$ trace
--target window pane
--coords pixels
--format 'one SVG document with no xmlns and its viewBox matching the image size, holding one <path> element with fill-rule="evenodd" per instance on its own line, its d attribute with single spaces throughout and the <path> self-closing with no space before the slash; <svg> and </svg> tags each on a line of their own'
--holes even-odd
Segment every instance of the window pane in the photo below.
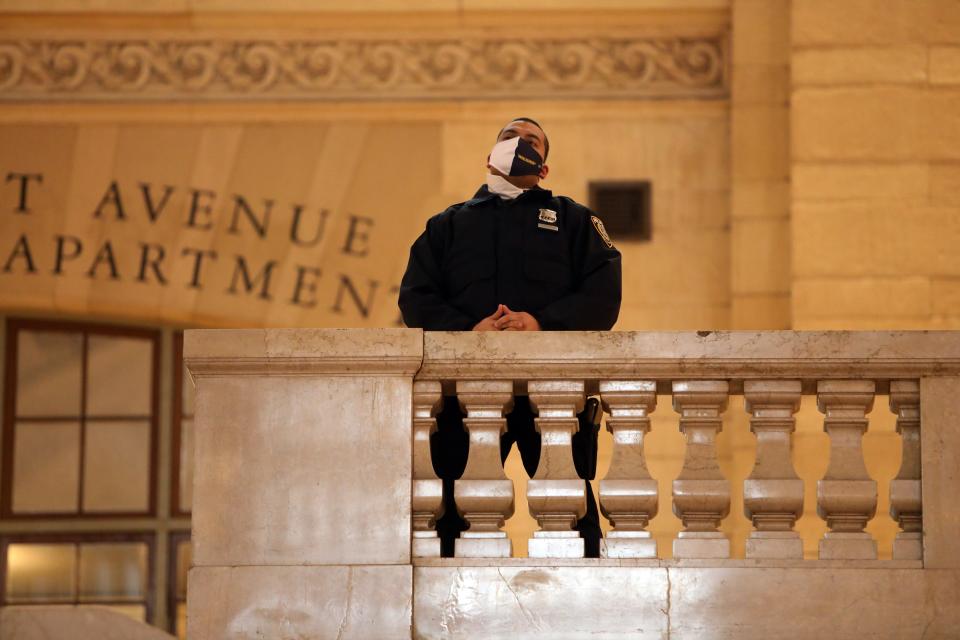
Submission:
<svg viewBox="0 0 960 640">
<path fill-rule="evenodd" d="M 17 384 L 16 412 L 18 416 L 58 416 L 79 417 L 81 409 L 82 334 L 76 333 L 29 331 L 19 331 L 17 345 Z"/>
<path fill-rule="evenodd" d="M 194 462 L 193 419 L 186 419 L 181 421 L 180 445 L 179 487 L 179 506 L 182 511 L 190 511 L 192 507 L 193 472 Z"/>
<path fill-rule="evenodd" d="M 177 556 L 177 572 L 175 577 L 176 597 L 177 600 L 186 600 L 188 573 L 192 563 L 192 549 L 190 540 L 178 542 L 176 550 Z"/>
<path fill-rule="evenodd" d="M 7 546 L 6 602 L 11 604 L 16 603 L 63 601 L 72 600 L 75 596 L 76 548 L 71 544 L 24 544 L 14 543 Z"/>
<path fill-rule="evenodd" d="M 99 600 L 141 600 L 145 598 L 146 582 L 147 546 L 143 543 L 120 543 L 116 544 L 99 543 L 95 544 L 80 544 L 79 598 L 82 602 L 89 602 Z"/>
<path fill-rule="evenodd" d="M 17 513 L 44 512 L 70 513 L 78 511 L 77 501 L 79 469 L 80 426 L 78 422 L 58 422 L 54 423 L 16 423 L 15 434 L 13 473 L 13 511 Z"/>
<path fill-rule="evenodd" d="M 89 336 L 88 352 L 87 415 L 94 416 L 113 415 L 142 416 L 151 414 L 152 341 L 145 339 L 95 336 Z"/>
<path fill-rule="evenodd" d="M 144 511 L 148 509 L 149 491 L 150 427 L 147 421 L 126 421 L 104 422 L 91 421 L 87 423 L 84 468 L 84 511 Z"/>
<path fill-rule="evenodd" d="M 192 416 L 194 412 L 194 405 L 195 391 L 194 382 L 184 364 L 182 372 L 182 387 L 181 414 Z"/>
</svg>

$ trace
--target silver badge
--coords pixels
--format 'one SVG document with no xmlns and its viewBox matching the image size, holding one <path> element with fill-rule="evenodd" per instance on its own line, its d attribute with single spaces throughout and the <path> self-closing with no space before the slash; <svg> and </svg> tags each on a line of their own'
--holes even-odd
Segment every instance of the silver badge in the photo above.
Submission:
<svg viewBox="0 0 960 640">
<path fill-rule="evenodd" d="M 550 224 L 556 224 L 557 220 L 557 214 L 555 211 L 548 209 L 539 209 L 539 221 Z"/>
</svg>

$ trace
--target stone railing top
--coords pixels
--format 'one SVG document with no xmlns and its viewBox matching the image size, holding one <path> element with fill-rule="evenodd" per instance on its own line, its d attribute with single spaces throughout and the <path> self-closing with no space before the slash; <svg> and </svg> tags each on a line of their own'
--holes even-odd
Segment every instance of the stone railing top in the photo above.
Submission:
<svg viewBox="0 0 960 640">
<path fill-rule="evenodd" d="M 382 374 L 413 375 L 421 365 L 423 357 L 423 331 L 411 329 L 226 329 L 222 330 L 189 330 L 184 333 L 184 359 L 193 377 L 224 375 L 373 375 Z"/>
<path fill-rule="evenodd" d="M 621 377 L 666 380 L 681 378 L 797 378 L 809 381 L 827 378 L 912 378 L 927 375 L 960 375 L 960 332 L 941 331 L 813 332 L 785 331 L 703 331 L 699 332 L 598 332 L 488 333 L 432 332 L 424 333 L 424 360 L 417 379 L 469 379 L 474 378 L 549 379 L 554 378 L 595 379 Z"/>
<path fill-rule="evenodd" d="M 421 380 L 488 379 L 516 380 L 637 378 L 663 380 L 686 378 L 794 378 L 809 382 L 827 378 L 870 378 L 880 381 L 936 375 L 960 375 L 960 332 L 942 331 L 799 332 L 795 331 L 474 333 L 470 332 L 426 332 L 416 329 L 257 329 L 253 330 L 194 330 L 185 333 L 184 357 L 193 375 L 254 374 L 300 375 L 317 374 L 343 375 L 414 374 Z"/>
</svg>

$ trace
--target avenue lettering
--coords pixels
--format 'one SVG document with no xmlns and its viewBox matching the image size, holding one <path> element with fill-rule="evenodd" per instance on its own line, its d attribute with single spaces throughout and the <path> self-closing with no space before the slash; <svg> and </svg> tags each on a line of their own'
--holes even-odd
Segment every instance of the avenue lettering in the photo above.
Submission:
<svg viewBox="0 0 960 640">
<path fill-rule="evenodd" d="M 386 288 L 377 279 L 341 272 L 324 273 L 319 264 L 286 259 L 286 252 L 326 247 L 339 267 L 354 266 L 353 260 L 370 257 L 376 222 L 372 217 L 348 214 L 337 224 L 343 235 L 324 242 L 335 218 L 326 208 L 234 193 L 224 195 L 210 189 L 143 182 L 124 184 L 114 180 L 107 184 L 89 210 L 90 219 L 99 222 L 103 231 L 86 235 L 18 231 L 0 239 L 0 274 L 26 275 L 47 274 L 108 282 L 127 282 L 160 287 L 180 287 L 195 291 L 207 291 L 252 301 L 279 302 L 307 309 L 321 307 L 321 291 L 327 296 L 326 311 L 369 318 L 379 303 L 393 304 L 398 287 Z M 41 173 L 9 171 L 0 194 L 0 207 L 14 214 L 40 218 L 44 213 L 35 207 L 43 188 L 48 188 Z M 144 232 L 140 241 L 111 239 L 109 230 L 122 230 L 131 224 Z M 151 240 L 159 237 L 175 237 L 173 244 Z M 157 233 L 147 230 L 157 225 Z M 209 233 L 209 243 L 201 240 Z"/>
<path fill-rule="evenodd" d="M 138 183 L 136 189 L 123 190 L 117 181 L 112 181 L 104 190 L 92 213 L 94 219 L 128 222 L 134 215 L 141 215 L 152 224 L 157 223 L 164 216 L 179 216 L 178 223 L 184 228 L 205 231 L 213 230 L 218 226 L 217 211 L 222 210 L 229 213 L 218 222 L 230 235 L 243 235 L 249 232 L 261 239 L 267 239 L 277 232 L 282 233 L 295 245 L 308 248 L 316 245 L 322 240 L 330 214 L 326 208 L 310 209 L 305 205 L 294 202 L 287 207 L 290 221 L 281 228 L 275 199 L 265 198 L 258 200 L 235 193 L 221 198 L 214 190 L 193 187 L 180 190 L 173 186 Z M 347 231 L 341 250 L 344 255 L 365 256 L 370 227 L 374 226 L 374 219 L 365 216 L 349 215 Z M 28 212 L 28 191 L 31 179 L 42 183 L 42 174 L 31 175 L 11 172 L 7 181 L 19 180 L 20 195 L 15 211 Z M 175 211 L 167 212 L 172 199 L 183 192 L 185 204 L 180 215 Z"/>
</svg>

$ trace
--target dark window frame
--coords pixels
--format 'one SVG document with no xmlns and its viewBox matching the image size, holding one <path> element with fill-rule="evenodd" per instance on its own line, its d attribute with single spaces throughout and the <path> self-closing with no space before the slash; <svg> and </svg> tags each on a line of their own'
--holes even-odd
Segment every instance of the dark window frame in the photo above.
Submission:
<svg viewBox="0 0 960 640">
<path fill-rule="evenodd" d="M 173 334 L 173 379 L 172 402 L 172 418 L 171 479 L 170 509 L 172 517 L 191 517 L 191 510 L 182 508 L 180 499 L 181 493 L 180 474 L 181 470 L 182 422 L 184 418 L 194 419 L 194 413 L 187 414 L 183 413 L 183 330 L 175 330 Z"/>
<path fill-rule="evenodd" d="M 104 324 L 12 317 L 6 320 L 5 332 L 6 342 L 2 434 L 2 477 L 0 481 L 0 520 L 64 520 L 157 517 L 157 477 L 159 457 L 159 425 L 161 358 L 161 330 Z M 79 333 L 83 336 L 83 351 L 81 369 L 81 397 L 79 467 L 77 511 L 72 513 L 54 512 L 17 513 L 13 511 L 14 447 L 15 443 L 18 339 L 19 331 Z M 149 339 L 152 344 L 150 435 L 149 440 L 150 445 L 148 473 L 148 503 L 145 511 L 87 511 L 83 510 L 85 435 L 87 422 L 92 418 L 86 414 L 87 346 L 90 335 Z"/>
</svg>

